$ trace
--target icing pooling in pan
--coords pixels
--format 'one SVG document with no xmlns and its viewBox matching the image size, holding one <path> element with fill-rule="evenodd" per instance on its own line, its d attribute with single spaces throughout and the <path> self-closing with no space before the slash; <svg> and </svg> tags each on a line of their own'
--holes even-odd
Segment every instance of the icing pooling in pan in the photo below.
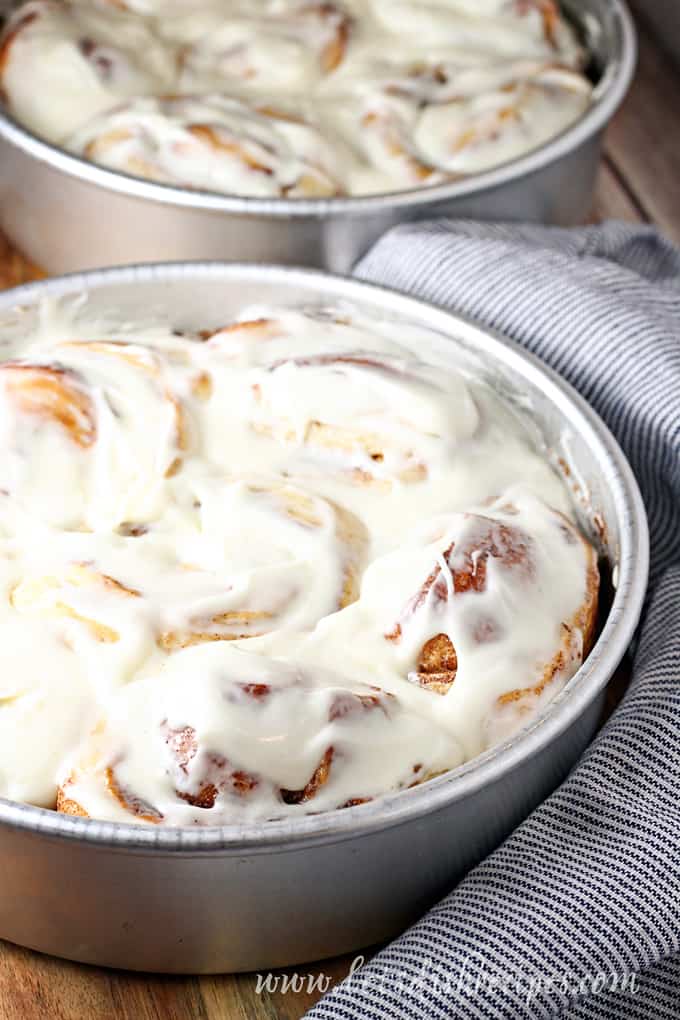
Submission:
<svg viewBox="0 0 680 1020">
<path fill-rule="evenodd" d="M 480 4 L 457 0 L 346 0 L 342 3 L 311 0 L 214 0 L 209 4 L 115 2 L 99 0 L 30 0 L 9 21 L 0 52 L 0 83 L 12 113 L 36 133 L 88 159 L 123 172 L 182 187 L 261 197 L 326 197 L 382 193 L 436 184 L 490 169 L 545 144 L 580 118 L 592 102 L 592 85 L 583 73 L 584 53 L 553 0 L 493 0 Z"/>
<path fill-rule="evenodd" d="M 38 316 L 26 312 L 0 331 L 0 589 L 0 664 L 0 795 L 90 816 L 155 824 L 211 824 L 334 809 L 420 782 L 467 760 L 520 727 L 557 693 L 577 668 L 591 643 L 598 589 L 594 554 L 573 523 L 568 493 L 516 413 L 415 327 L 346 310 L 254 308 L 220 328 L 187 333 L 161 319 L 135 324 L 92 318 L 84 308 L 45 307 Z"/>
</svg>

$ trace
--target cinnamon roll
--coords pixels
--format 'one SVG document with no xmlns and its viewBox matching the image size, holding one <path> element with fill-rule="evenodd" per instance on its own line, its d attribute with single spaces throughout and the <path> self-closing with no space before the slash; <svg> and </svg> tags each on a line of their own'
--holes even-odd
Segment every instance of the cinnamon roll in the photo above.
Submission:
<svg viewBox="0 0 680 1020">
<path fill-rule="evenodd" d="M 562 63 L 573 64 L 583 59 L 581 51 L 572 29 L 564 17 L 556 0 L 425 0 L 371 0 L 370 4 L 374 15 L 388 31 L 393 31 L 396 24 L 399 32 L 417 39 L 422 48 L 449 46 L 461 51 L 469 51 L 499 61 L 524 57 L 549 58 L 559 52 Z"/>
<path fill-rule="evenodd" d="M 323 78 L 339 68 L 346 56 L 354 19 L 338 3 L 298 0 L 281 5 L 250 6 L 245 12 L 236 10 L 230 19 L 221 12 L 204 15 L 208 25 L 215 18 L 210 30 L 206 25 L 197 37 L 186 43 L 180 51 L 179 90 L 197 93 L 226 88 L 229 83 L 232 88 L 273 93 L 280 89 L 299 91 L 303 94 Z M 172 32 L 174 25 L 166 23 L 164 33 Z M 183 37 L 185 29 L 183 24 L 178 36 Z"/>
<path fill-rule="evenodd" d="M 405 357 L 397 351 L 353 349 L 354 335 L 351 326 L 335 323 L 337 349 L 319 353 L 310 353 L 298 333 L 284 355 L 275 338 L 263 349 L 256 333 L 247 328 L 242 343 L 253 366 L 249 372 L 250 403 L 246 413 L 249 426 L 256 432 L 302 452 L 310 465 L 321 460 L 325 471 L 336 471 L 358 484 L 390 486 L 395 482 L 412 483 L 426 479 L 430 461 L 443 454 L 450 443 L 463 442 L 473 436 L 479 420 L 477 407 L 463 381 L 450 374 L 444 376 L 412 357 Z M 295 319 L 288 315 L 284 330 L 296 331 Z M 450 386 L 456 388 L 459 400 L 451 407 Z M 232 329 L 226 337 L 233 343 L 235 333 Z"/>
<path fill-rule="evenodd" d="M 221 824 L 238 819 L 272 819 L 312 811 L 317 812 L 366 802 L 384 790 L 408 787 L 459 761 L 461 752 L 449 734 L 407 711 L 397 697 L 377 687 L 347 681 L 330 673 L 309 673 L 298 667 L 234 649 L 210 646 L 185 650 L 165 662 L 159 673 L 122 689 L 110 705 L 108 712 L 67 763 L 58 790 L 57 809 L 65 813 L 163 825 Z M 187 672 L 195 679 L 187 686 Z"/>
<path fill-rule="evenodd" d="M 371 82 L 363 81 L 336 115 L 346 135 L 355 137 L 363 159 L 351 170 L 357 183 L 364 179 L 372 181 L 365 187 L 406 188 L 455 180 L 484 171 L 524 155 L 565 130 L 585 113 L 591 101 L 591 86 L 581 73 L 551 62 L 519 61 L 485 67 L 430 57 L 425 61 L 402 65 L 391 62 L 383 64 Z"/>
<path fill-rule="evenodd" d="M 284 657 L 310 668 L 330 668 L 342 648 L 345 668 L 351 675 L 378 676 L 381 686 L 411 706 L 412 710 L 447 726 L 468 758 L 513 735 L 558 694 L 584 661 L 594 642 L 600 577 L 595 552 L 571 521 L 521 486 L 513 487 L 494 503 L 464 512 L 431 517 L 405 536 L 399 549 L 374 559 L 364 573 L 359 599 L 343 611 L 328 617 L 293 644 L 274 635 L 257 646 L 265 654 Z"/>
<path fill-rule="evenodd" d="M 184 576 L 180 603 L 162 612 L 163 625 L 156 640 L 165 652 L 203 642 L 241 639 L 284 628 L 303 629 L 314 625 L 318 619 L 355 601 L 368 540 L 361 522 L 346 510 L 304 490 L 288 484 L 238 481 L 216 491 L 204 483 L 198 486 L 204 549 L 192 542 L 199 564 L 180 564 L 189 575 Z M 224 560 L 215 562 L 216 547 Z M 218 562 L 222 579 L 214 578 Z M 249 536 L 252 544 L 243 544 Z"/>
<path fill-rule="evenodd" d="M 576 34 L 553 0 L 331 0 L 214 0 L 202 5 L 163 0 L 31 0 L 10 19 L 0 43 L 0 86 L 11 112 L 32 130 L 76 154 L 114 170 L 176 186 L 220 193 L 266 197 L 309 198 L 372 194 L 431 186 L 483 171 L 524 155 L 557 136 L 584 114 L 592 102 L 592 83 L 584 73 L 586 56 Z"/>
<path fill-rule="evenodd" d="M 117 524 L 130 518 L 132 505 L 142 521 L 155 512 L 164 484 L 179 468 L 191 442 L 191 425 L 185 401 L 173 390 L 172 369 L 133 342 L 94 339 L 77 342 L 60 337 L 49 343 L 37 345 L 32 356 L 0 363 L 0 448 L 3 458 L 2 483 L 15 499 L 46 520 L 74 530 L 94 530 L 104 518 Z"/>
<path fill-rule="evenodd" d="M 470 97 L 456 96 L 452 100 L 428 106 L 420 116 L 414 130 L 414 141 L 432 164 L 458 175 L 480 172 L 496 166 L 502 152 L 502 162 L 512 160 L 543 144 L 578 120 L 591 103 L 591 87 L 580 74 L 556 65 L 547 64 L 517 75 L 487 76 L 503 83 L 497 85 L 490 81 L 486 89 L 481 88 Z"/>
<path fill-rule="evenodd" d="M 0 618 L 0 790 L 3 797 L 48 808 L 55 807 L 55 779 L 63 762 L 72 752 L 96 718 L 97 707 L 83 662 L 60 638 L 36 621 L 11 610 L 3 597 L 4 606 Z M 4 543 L 0 537 L 2 556 L 0 563 L 0 583 L 4 595 L 6 581 L 11 582 Z"/>
<path fill-rule="evenodd" d="M 83 625 L 91 638 L 100 643 L 114 643 L 120 640 L 119 630 L 97 619 L 103 597 L 113 595 L 114 600 L 140 598 L 140 592 L 127 586 L 110 576 L 97 571 L 91 563 L 74 562 L 67 565 L 61 576 L 47 575 L 35 577 L 25 577 L 11 590 L 10 603 L 17 610 L 36 610 L 67 617 Z M 79 593 L 92 592 L 94 606 L 89 616 L 78 608 L 80 602 Z M 95 608 L 97 601 L 100 606 Z"/>
<path fill-rule="evenodd" d="M 175 58 L 146 22 L 134 16 L 129 16 L 111 5 L 103 7 L 88 3 L 69 4 L 51 0 L 31 0 L 16 11 L 7 23 L 0 44 L 0 87 L 15 117 L 48 141 L 63 145 L 74 130 L 91 118 L 114 106 L 126 97 L 157 94 L 171 89 L 175 79 Z"/>
<path fill-rule="evenodd" d="M 599 577 L 596 553 L 572 523 L 521 488 L 509 491 L 490 507 L 436 519 L 419 530 L 413 543 L 368 568 L 362 589 L 362 602 L 382 620 L 381 633 L 400 675 L 446 705 L 441 710 L 465 717 L 468 744 L 477 739 L 476 752 L 513 733 L 542 704 L 555 695 L 580 666 L 592 647 L 597 616 Z M 480 700 L 477 689 L 483 676 L 485 695 Z"/>
<path fill-rule="evenodd" d="M 169 654 L 191 645 L 247 638 L 286 628 L 302 630 L 356 600 L 367 544 L 365 529 L 352 514 L 302 489 L 277 481 L 220 481 L 207 477 L 177 482 L 173 505 L 152 523 L 120 526 L 115 533 L 56 537 L 49 554 L 42 553 L 42 572 L 35 571 L 28 556 L 22 579 L 9 590 L 9 605 L 23 615 L 44 616 L 54 621 L 50 629 L 85 659 L 100 662 L 100 671 L 128 676 L 154 648 Z"/>
<path fill-rule="evenodd" d="M 0 327 L 0 672 L 0 794 L 86 816 L 161 825 L 261 820 L 356 805 L 451 769 L 530 722 L 575 673 L 593 642 L 598 593 L 596 554 L 576 525 L 569 494 L 520 413 L 476 377 L 463 356 L 454 366 L 449 343 L 423 329 L 347 307 L 249 307 L 226 323 L 169 323 L 158 312 L 139 322 L 120 322 L 114 312 L 91 317 L 86 303 L 19 310 Z"/>
<path fill-rule="evenodd" d="M 335 168 L 337 153 L 314 123 L 284 105 L 256 104 L 214 95 L 198 98 L 136 99 L 92 120 L 72 137 L 68 145 L 71 150 L 110 168 L 176 186 L 201 188 L 208 190 L 277 197 L 320 197 L 342 194 L 343 188 Z"/>
</svg>

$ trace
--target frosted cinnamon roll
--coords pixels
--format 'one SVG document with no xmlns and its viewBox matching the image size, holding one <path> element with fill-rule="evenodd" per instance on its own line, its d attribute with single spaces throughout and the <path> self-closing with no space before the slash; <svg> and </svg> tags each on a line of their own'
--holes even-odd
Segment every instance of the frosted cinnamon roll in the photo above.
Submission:
<svg viewBox="0 0 680 1020">
<path fill-rule="evenodd" d="M 194 538 L 186 552 L 199 562 L 180 565 L 187 571 L 178 604 L 172 605 L 162 614 L 163 625 L 157 637 L 158 645 L 167 652 L 202 642 L 241 639 L 283 628 L 304 629 L 314 625 L 319 618 L 349 605 L 357 598 L 368 538 L 360 521 L 346 510 L 289 483 L 258 481 L 238 481 L 217 488 L 203 481 L 197 485 L 201 538 Z M 215 578 L 219 566 L 221 577 Z"/>
<path fill-rule="evenodd" d="M 303 93 L 323 77 L 337 70 L 344 60 L 353 28 L 353 18 L 339 3 L 298 0 L 284 4 L 253 5 L 244 12 L 235 11 L 232 18 L 225 18 L 222 12 L 204 15 L 206 23 L 195 39 L 185 44 L 180 51 L 179 87 L 182 91 L 203 92 L 231 85 L 235 89 L 246 88 L 249 92 L 296 89 Z M 179 33 L 171 21 L 165 23 L 164 32 L 183 36 L 186 30 L 184 23 Z M 189 28 L 190 36 L 198 32 L 196 27 Z"/>
<path fill-rule="evenodd" d="M 591 84 L 578 72 L 555 64 L 524 61 L 490 66 L 467 66 L 462 62 L 454 63 L 435 59 L 408 65 L 384 64 L 372 82 L 364 81 L 352 90 L 351 97 L 335 115 L 346 135 L 355 135 L 363 159 L 352 168 L 354 187 L 375 190 L 440 183 L 479 173 L 528 153 L 569 127 L 583 115 L 591 102 Z"/>
<path fill-rule="evenodd" d="M 117 524 L 130 518 L 132 505 L 141 521 L 156 513 L 166 481 L 178 470 L 191 442 L 191 424 L 184 400 L 173 388 L 172 372 L 149 351 L 132 342 L 93 339 L 80 342 L 59 338 L 44 344 L 37 344 L 30 358 L 7 361 L 0 365 L 0 449 L 3 458 L 2 483 L 18 503 L 44 520 L 74 530 L 93 530 L 104 520 Z"/>
<path fill-rule="evenodd" d="M 412 483 L 426 479 L 432 458 L 445 455 L 451 444 L 463 442 L 473 436 L 479 420 L 477 407 L 463 380 L 452 375 L 444 376 L 411 356 L 396 351 L 353 348 L 356 337 L 351 324 L 334 323 L 336 349 L 314 354 L 306 349 L 303 332 L 297 333 L 295 317 L 289 316 L 279 324 L 242 323 L 214 335 L 210 342 L 228 349 L 238 342 L 242 356 L 256 363 L 247 374 L 251 398 L 246 407 L 246 418 L 253 431 L 289 446 L 303 454 L 309 465 L 319 462 L 327 473 L 338 473 L 360 484 L 391 486 L 393 482 Z M 271 341 L 263 345 L 258 334 L 263 327 L 273 331 Z M 276 329 L 293 342 L 277 344 Z M 452 404 L 450 397 L 451 388 L 457 389 L 457 400 Z"/>
<path fill-rule="evenodd" d="M 55 634 L 48 632 L 39 621 L 29 619 L 7 608 L 5 597 L 6 570 L 4 542 L 0 536 L 0 586 L 5 604 L 0 618 L 0 796 L 49 808 L 55 807 L 55 779 L 62 763 L 97 718 L 97 702 L 90 687 L 86 670 L 78 655 Z"/>
<path fill-rule="evenodd" d="M 342 193 L 343 187 L 335 165 L 338 153 L 313 123 L 307 122 L 301 114 L 282 105 L 267 103 L 254 104 L 215 95 L 199 98 L 138 99 L 95 118 L 69 140 L 69 149 L 112 169 L 178 186 L 267 197 L 299 197 L 332 196 Z"/>
<path fill-rule="evenodd" d="M 356 804 L 417 783 L 468 759 L 532 720 L 576 671 L 593 640 L 597 595 L 596 554 L 576 527 L 570 496 L 526 416 L 474 375 L 466 354 L 454 359 L 450 342 L 413 325 L 349 307 L 247 306 L 225 322 L 170 322 L 155 308 L 142 321 L 123 321 L 115 310 L 94 315 L 86 301 L 15 310 L 0 329 L 0 794 L 60 809 L 96 817 L 170 825 L 274 818 Z"/>
<path fill-rule="evenodd" d="M 247 480 L 226 481 L 200 476 L 183 480 L 165 514 L 146 524 L 125 524 L 112 533 L 53 536 L 50 548 L 24 554 L 17 582 L 8 589 L 9 605 L 25 617 L 44 618 L 59 638 L 99 671 L 99 687 L 118 677 L 128 679 L 150 654 L 175 652 L 191 645 L 248 638 L 284 628 L 301 631 L 356 600 L 368 541 L 362 524 L 351 513 L 303 490 L 279 481 Z"/>
<path fill-rule="evenodd" d="M 583 70 L 588 60 L 574 31 L 553 0 L 430 0 L 212 0 L 207 5 L 179 4 L 171 0 L 30 0 L 9 22 L 0 45 L 0 86 L 11 113 L 40 135 L 85 158 L 112 169 L 159 182 L 218 193 L 280 198 L 305 198 L 376 194 L 436 185 L 483 171 L 528 153 L 560 134 L 585 113 L 592 101 L 593 85 Z"/>
<path fill-rule="evenodd" d="M 9 18 L 0 45 L 0 87 L 15 117 L 49 141 L 62 144 L 77 127 L 128 97 L 165 92 L 171 88 L 176 76 L 176 59 L 146 22 L 110 6 L 62 3 L 57 0 L 31 0 Z"/>
<path fill-rule="evenodd" d="M 380 684 L 403 699 L 413 698 L 413 708 L 448 724 L 467 755 L 474 755 L 514 733 L 560 691 L 580 666 L 593 644 L 598 604 L 599 574 L 595 552 L 572 523 L 521 487 L 510 490 L 494 504 L 468 512 L 438 516 L 418 527 L 395 552 L 374 560 L 364 573 L 359 600 L 345 611 L 323 619 L 314 632 L 294 646 L 296 661 L 329 665 L 340 648 L 347 648 L 346 667 L 356 674 L 380 676 Z M 276 641 L 264 645 L 269 654 L 280 653 Z"/>
<path fill-rule="evenodd" d="M 415 38 L 423 49 L 448 45 L 462 51 L 471 51 L 500 61 L 520 57 L 549 57 L 559 54 L 561 62 L 571 64 L 581 62 L 582 52 L 571 28 L 564 18 L 556 0 L 369 0 L 374 15 L 389 32 L 397 31 L 405 37 Z"/>
<path fill-rule="evenodd" d="M 242 820 L 264 820 L 355 805 L 371 799 L 384 790 L 405 788 L 460 761 L 460 751 L 451 735 L 407 711 L 397 697 L 379 688 L 329 673 L 314 673 L 232 648 L 209 647 L 189 649 L 167 660 L 159 672 L 121 690 L 109 706 L 107 715 L 71 757 L 60 780 L 57 807 L 65 813 L 163 825 L 221 824 Z"/>
<path fill-rule="evenodd" d="M 429 541 L 425 555 L 416 553 L 411 563 L 430 561 L 421 575 L 421 582 L 384 633 L 409 679 L 436 696 L 451 697 L 453 711 L 467 702 L 482 676 L 487 690 L 480 720 L 484 746 L 489 746 L 518 729 L 539 704 L 553 697 L 580 666 L 593 645 L 598 603 L 599 575 L 595 550 L 563 515 L 559 515 L 527 494 L 510 492 L 490 508 L 435 522 L 422 537 Z M 411 562 L 403 576 L 410 576 Z"/>
<path fill-rule="evenodd" d="M 488 88 L 481 87 L 471 96 L 455 95 L 452 100 L 430 105 L 421 113 L 414 130 L 414 142 L 432 164 L 454 174 L 463 175 L 487 170 L 503 162 L 514 159 L 543 144 L 578 120 L 591 103 L 591 87 L 580 74 L 556 65 L 544 65 L 516 76 L 511 72 L 508 76 L 495 74 L 488 76 Z"/>
</svg>

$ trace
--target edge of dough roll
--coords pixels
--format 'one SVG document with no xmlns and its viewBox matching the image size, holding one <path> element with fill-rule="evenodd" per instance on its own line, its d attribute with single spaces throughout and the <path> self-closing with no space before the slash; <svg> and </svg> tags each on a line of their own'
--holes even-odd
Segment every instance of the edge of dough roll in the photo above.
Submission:
<svg viewBox="0 0 680 1020">
<path fill-rule="evenodd" d="M 598 594 L 597 557 L 575 523 L 569 493 L 522 417 L 420 328 L 346 308 L 251 307 L 219 328 L 182 330 L 160 316 L 138 323 L 94 315 L 85 303 L 46 304 L 0 326 L 0 795 L 83 816 L 152 825 L 199 825 L 273 819 L 361 804 L 448 771 L 515 733 L 553 698 L 580 666 L 594 639 Z"/>
<path fill-rule="evenodd" d="M 261 198 L 325 198 L 382 194 L 431 186 L 490 170 L 539 148 L 577 122 L 592 104 L 593 86 L 585 71 L 587 56 L 556 0 L 372 0 L 212 0 L 204 5 L 165 0 L 29 0 L 11 16 L 0 41 L 0 88 L 11 114 L 40 137 L 112 170 L 182 188 Z"/>
</svg>

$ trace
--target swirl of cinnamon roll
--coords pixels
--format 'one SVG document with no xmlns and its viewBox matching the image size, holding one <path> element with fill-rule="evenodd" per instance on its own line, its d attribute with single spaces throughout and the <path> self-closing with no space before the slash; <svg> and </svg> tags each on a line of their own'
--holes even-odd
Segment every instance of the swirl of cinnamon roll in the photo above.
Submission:
<svg viewBox="0 0 680 1020">
<path fill-rule="evenodd" d="M 159 518 L 144 525 L 125 525 L 114 534 L 74 535 L 53 539 L 51 552 L 41 549 L 39 571 L 28 557 L 21 579 L 10 589 L 11 607 L 24 614 L 46 616 L 62 639 L 88 660 L 109 664 L 112 675 L 129 674 L 155 648 L 170 653 L 191 645 L 248 638 L 282 628 L 302 630 L 356 600 L 367 541 L 362 524 L 349 512 L 303 490 L 276 480 L 233 480 L 198 476 L 180 481 L 175 503 Z"/>
<path fill-rule="evenodd" d="M 390 96 L 381 91 L 354 109 L 349 104 L 344 115 L 355 119 L 358 136 L 367 164 L 372 168 L 369 177 L 373 178 L 377 173 L 384 184 L 377 186 L 411 188 L 420 185 L 433 185 L 453 179 L 453 175 L 444 171 L 418 147 L 414 140 L 414 133 L 417 122 L 417 107 L 397 96 Z"/>
<path fill-rule="evenodd" d="M 158 637 L 159 646 L 168 651 L 207 641 L 243 639 L 282 628 L 303 629 L 313 626 L 321 616 L 337 611 L 356 600 L 368 540 L 361 522 L 346 510 L 304 490 L 285 483 L 260 481 L 237 481 L 226 486 L 202 483 L 194 490 L 201 495 L 199 512 L 205 537 L 202 550 L 195 540 L 191 545 L 199 564 L 186 568 L 194 573 L 198 593 L 192 594 L 192 580 L 186 576 L 181 606 L 168 608 L 163 615 L 164 625 Z M 214 585 L 216 547 L 223 554 L 219 569 L 224 580 Z M 206 579 L 201 583 L 201 559 L 205 564 Z"/>
<path fill-rule="evenodd" d="M 413 134 L 414 142 L 425 158 L 449 173 L 466 174 L 484 171 L 503 162 L 510 161 L 543 144 L 579 119 L 591 103 L 591 87 L 580 74 L 556 65 L 545 64 L 533 67 L 510 68 L 505 72 L 475 72 L 476 89 L 468 83 L 456 96 L 456 78 L 453 82 L 454 97 L 426 107 L 418 118 Z"/>
<path fill-rule="evenodd" d="M 338 3 L 298 0 L 298 2 L 249 8 L 246 13 L 236 11 L 233 18 L 225 18 L 223 12 L 208 13 L 199 35 L 180 50 L 180 91 L 203 92 L 224 88 L 226 82 L 238 87 L 245 86 L 248 90 L 307 89 L 324 76 L 333 73 L 342 63 L 347 50 L 352 29 L 352 18 Z M 172 32 L 172 24 L 165 23 L 165 33 Z"/>
<path fill-rule="evenodd" d="M 380 793 L 412 785 L 460 761 L 460 752 L 452 736 L 405 710 L 397 697 L 375 686 L 350 682 L 331 672 L 310 674 L 298 667 L 229 648 L 210 646 L 188 649 L 167 660 L 158 673 L 120 690 L 109 705 L 107 715 L 77 750 L 62 772 L 57 802 L 58 810 L 66 813 L 161 825 L 222 824 L 236 820 L 271 819 L 302 812 L 321 811 L 365 802 Z"/>
<path fill-rule="evenodd" d="M 459 690 L 475 683 L 481 672 L 498 692 L 484 719 L 485 742 L 496 743 L 502 726 L 510 732 L 519 727 L 542 695 L 553 696 L 576 671 L 593 645 L 598 601 L 599 576 L 595 551 L 567 519 L 522 493 L 515 498 L 507 496 L 484 512 L 463 514 L 434 525 L 435 537 L 420 560 L 431 562 L 416 591 L 408 598 L 383 636 L 392 645 L 410 680 L 437 695 L 457 698 Z"/>
<path fill-rule="evenodd" d="M 324 353 L 310 349 L 304 338 L 313 320 L 290 313 L 279 321 L 253 321 L 233 324 L 226 330 L 216 332 L 208 342 L 228 355 L 250 364 L 247 376 L 249 398 L 243 412 L 253 431 L 287 446 L 304 458 L 308 468 L 318 462 L 326 472 L 337 473 L 355 483 L 390 487 L 394 482 L 409 483 L 425 480 L 433 463 L 448 456 L 452 445 L 472 437 L 480 419 L 475 403 L 462 378 L 441 373 L 396 348 L 359 349 L 352 346 L 359 337 L 352 324 L 339 321 L 326 326 L 329 335 Z M 451 386 L 458 392 L 456 402 L 450 400 Z M 270 340 L 263 343 L 261 337 L 269 332 Z"/>
<path fill-rule="evenodd" d="M 202 97 L 143 98 L 115 108 L 90 121 L 69 140 L 69 149 L 109 168 L 179 186 L 252 196 L 306 197 L 338 195 L 344 189 L 336 174 L 337 147 L 331 146 L 317 126 L 283 104 L 250 103 L 215 95 Z"/>
<path fill-rule="evenodd" d="M 479 173 L 535 149 L 578 120 L 591 103 L 591 86 L 580 73 L 552 63 L 522 61 L 494 66 L 473 66 L 434 57 L 408 65 L 386 62 L 375 69 L 373 80 L 364 79 L 336 115 L 347 135 L 355 135 L 367 172 L 359 163 L 351 170 L 353 187 L 366 189 L 431 185 Z"/>
<path fill-rule="evenodd" d="M 61 340 L 36 347 L 29 358 L 0 364 L 0 450 L 2 454 L 0 484 L 31 513 L 71 529 L 89 529 L 107 519 L 119 523 L 127 519 L 132 505 L 141 520 L 155 512 L 164 481 L 177 471 L 190 444 L 191 427 L 184 403 L 173 390 L 167 367 L 148 350 L 129 342 L 105 340 Z"/>
<path fill-rule="evenodd" d="M 53 0 L 30 0 L 8 20 L 0 45 L 0 87 L 15 116 L 49 141 L 63 143 L 74 130 L 91 118 L 113 107 L 124 98 L 167 91 L 175 80 L 175 57 L 144 21 L 111 7 L 101 9 L 91 4 L 75 4 Z"/>
<path fill-rule="evenodd" d="M 582 61 L 582 51 L 574 34 L 555 0 L 427 0 L 370 0 L 374 16 L 389 30 L 397 26 L 400 33 L 413 35 L 422 47 L 440 47 L 447 44 L 459 50 L 511 60 L 519 57 L 550 58 L 559 52 L 562 63 L 576 64 Z"/>
</svg>

